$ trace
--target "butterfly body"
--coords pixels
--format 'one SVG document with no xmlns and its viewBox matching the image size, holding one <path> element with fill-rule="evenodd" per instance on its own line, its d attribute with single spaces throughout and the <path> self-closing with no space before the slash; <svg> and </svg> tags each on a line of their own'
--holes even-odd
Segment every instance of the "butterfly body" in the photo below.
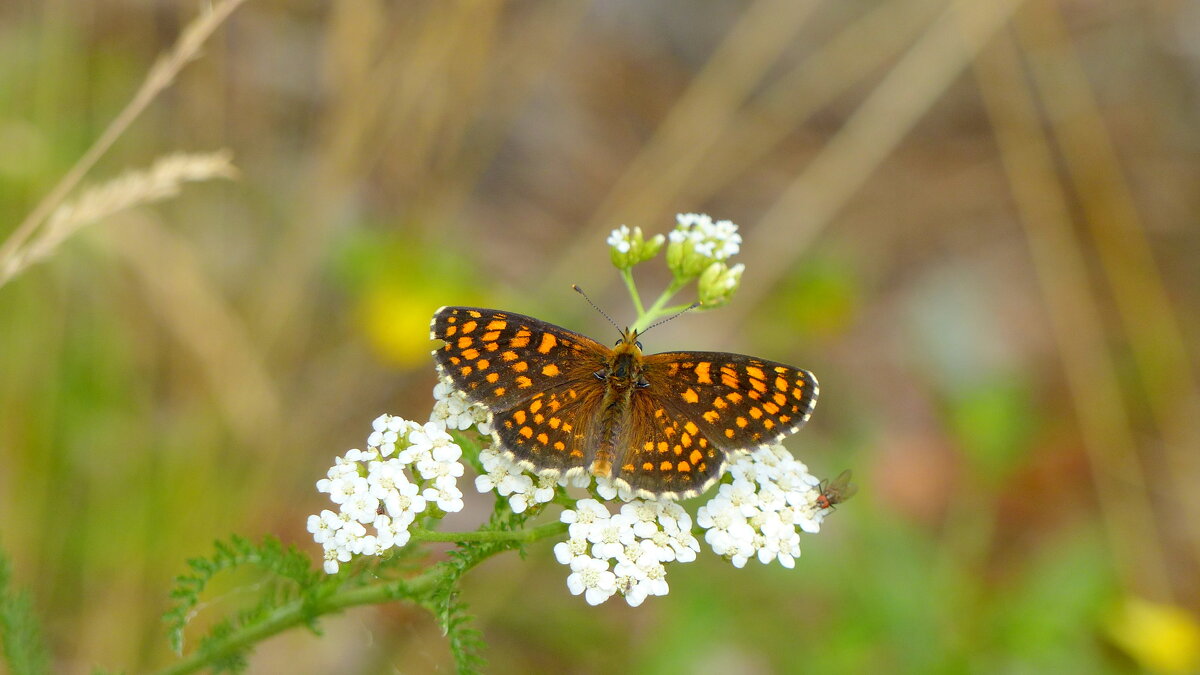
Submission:
<svg viewBox="0 0 1200 675">
<path fill-rule="evenodd" d="M 472 400 L 491 411 L 495 443 L 526 469 L 571 475 L 582 472 L 610 478 L 644 496 L 686 497 L 702 491 L 720 478 L 728 454 L 774 443 L 798 429 L 810 416 L 818 391 L 816 379 L 807 371 L 753 357 L 719 352 L 677 352 L 643 355 L 635 331 L 627 330 L 613 349 L 587 337 L 528 316 L 485 308 L 445 307 L 434 313 L 430 337 L 446 341 L 434 354 L 440 372 Z"/>
</svg>

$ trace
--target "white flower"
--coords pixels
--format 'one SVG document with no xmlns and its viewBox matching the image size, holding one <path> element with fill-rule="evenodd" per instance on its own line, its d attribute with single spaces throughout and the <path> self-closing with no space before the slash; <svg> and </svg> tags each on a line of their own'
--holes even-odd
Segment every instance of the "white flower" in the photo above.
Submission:
<svg viewBox="0 0 1200 675">
<path fill-rule="evenodd" d="M 605 601 L 616 592 L 616 577 L 609 569 L 608 562 L 588 557 L 577 557 L 570 562 L 572 573 L 568 576 L 567 583 L 568 588 L 572 594 L 577 595 L 583 593 L 587 602 L 592 605 L 597 605 Z"/>
<path fill-rule="evenodd" d="M 776 445 L 738 456 L 728 470 L 733 482 L 722 485 L 715 496 L 697 512 L 697 524 L 706 530 L 705 539 L 714 552 L 741 568 L 753 556 L 766 565 L 777 560 L 782 566 L 792 568 L 800 554 L 798 529 L 808 532 L 816 532 L 823 515 L 816 502 L 819 482 L 809 474 L 804 464 L 796 460 L 781 446 Z"/>
<path fill-rule="evenodd" d="M 498 451 L 488 447 L 480 452 L 480 461 L 486 473 L 476 478 L 476 489 L 480 492 L 488 492 L 494 490 L 500 495 L 508 498 L 510 506 L 515 513 L 521 513 L 536 504 L 549 502 L 553 500 L 557 483 L 557 473 L 548 471 L 535 475 L 528 474 Z"/>
<path fill-rule="evenodd" d="M 613 563 L 614 593 L 620 593 L 631 606 L 639 606 L 649 595 L 665 595 L 668 590 L 664 562 L 688 562 L 695 559 L 699 544 L 691 534 L 691 517 L 674 501 L 634 499 L 623 505 L 619 513 L 612 515 L 602 503 L 592 499 L 577 501 L 576 510 L 565 510 L 559 519 L 570 524 L 570 539 L 555 546 L 555 555 L 561 564 L 571 564 L 573 570 L 579 558 L 603 561 L 605 565 Z M 591 544 L 588 556 L 587 543 Z"/>
<path fill-rule="evenodd" d="M 602 526 L 610 519 L 610 514 L 606 507 L 594 499 L 585 499 L 577 501 L 575 510 L 564 510 L 560 515 L 560 521 L 569 524 L 569 533 L 571 537 L 588 538 L 591 531 L 594 527 Z"/>
<path fill-rule="evenodd" d="M 448 429 L 465 430 L 475 425 L 482 434 L 490 434 L 490 427 L 487 423 L 489 412 L 485 407 L 472 403 L 462 391 L 456 389 L 449 378 L 443 378 L 435 386 L 433 392 L 435 402 L 430 421 Z"/>
<path fill-rule="evenodd" d="M 741 237 L 737 232 L 737 226 L 728 220 L 714 222 L 707 214 L 677 214 L 677 226 L 669 235 L 670 243 L 667 250 L 667 264 L 678 280 L 687 280 L 699 277 L 708 269 L 708 276 L 703 279 L 702 287 L 708 298 L 701 298 L 702 302 L 712 301 L 721 305 L 737 285 L 745 268 L 740 267 L 728 267 L 723 262 L 740 251 Z M 712 266 L 720 262 L 718 268 Z"/>
<path fill-rule="evenodd" d="M 632 233 L 630 229 L 627 225 L 622 225 L 621 227 L 612 231 L 606 242 L 611 247 L 615 249 L 620 253 L 626 253 L 631 249 L 632 243 Z"/>
<path fill-rule="evenodd" d="M 423 495 L 427 502 L 436 502 L 438 508 L 447 513 L 460 511 L 464 508 L 463 493 L 452 483 L 436 483 L 432 486 L 425 489 Z"/>
<path fill-rule="evenodd" d="M 337 572 L 340 563 L 349 561 L 353 555 L 381 555 L 390 549 L 406 545 L 411 537 L 408 529 L 415 521 L 417 514 L 426 511 L 428 501 L 434 501 L 445 512 L 462 510 L 463 502 L 455 481 L 465 471 L 460 461 L 462 452 L 440 423 L 433 422 L 422 425 L 389 414 L 374 419 L 366 450 L 353 449 L 335 460 L 326 477 L 317 482 L 318 491 L 329 494 L 331 502 L 339 506 L 337 512 L 328 509 L 308 518 L 307 525 L 316 542 L 325 549 L 324 569 L 331 574 Z M 414 470 L 422 483 L 418 486 L 410 472 Z"/>
<path fill-rule="evenodd" d="M 626 545 L 633 543 L 636 537 L 633 527 L 633 520 L 622 513 L 595 524 L 588 531 L 587 538 L 593 545 L 592 555 L 600 559 L 615 558 L 623 554 Z"/>
<path fill-rule="evenodd" d="M 629 228 L 626 224 L 613 230 L 606 241 L 610 248 L 610 257 L 613 263 L 617 268 L 626 270 L 639 263 L 651 259 L 657 254 L 666 239 L 660 234 L 647 241 L 640 227 Z"/>
<path fill-rule="evenodd" d="M 591 545 L 589 541 L 585 538 L 576 538 L 572 537 L 566 541 L 557 543 L 553 549 L 558 562 L 565 565 L 570 565 L 573 560 L 578 557 L 587 557 L 588 551 Z"/>
</svg>

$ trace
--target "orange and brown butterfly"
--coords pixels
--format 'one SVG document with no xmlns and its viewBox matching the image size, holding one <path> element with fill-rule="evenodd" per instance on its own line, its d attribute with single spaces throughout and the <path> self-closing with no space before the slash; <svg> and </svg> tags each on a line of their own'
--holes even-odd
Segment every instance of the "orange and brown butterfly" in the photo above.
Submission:
<svg viewBox="0 0 1200 675">
<path fill-rule="evenodd" d="M 625 330 L 613 349 L 585 336 L 528 316 L 492 309 L 445 306 L 436 312 L 431 323 L 431 338 L 446 341 L 434 354 L 439 371 L 472 401 L 489 409 L 495 444 L 525 469 L 571 476 L 582 473 L 608 478 L 641 496 L 681 498 L 701 493 L 720 478 L 730 454 L 772 444 L 797 431 L 810 417 L 818 395 L 818 380 L 808 371 L 754 357 L 722 352 L 668 352 L 643 356 L 637 330 Z"/>
<path fill-rule="evenodd" d="M 848 469 L 840 473 L 835 479 L 823 481 L 818 486 L 819 494 L 816 499 L 817 507 L 823 510 L 830 509 L 845 501 L 857 493 L 857 485 L 850 482 L 852 472 Z"/>
</svg>

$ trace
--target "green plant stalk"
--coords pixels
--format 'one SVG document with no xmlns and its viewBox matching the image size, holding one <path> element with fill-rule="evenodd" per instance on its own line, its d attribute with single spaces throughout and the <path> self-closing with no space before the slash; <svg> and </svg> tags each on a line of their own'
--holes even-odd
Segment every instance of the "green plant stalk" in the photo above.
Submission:
<svg viewBox="0 0 1200 675">
<path fill-rule="evenodd" d="M 305 624 L 321 616 L 361 605 L 378 604 L 392 600 L 419 598 L 460 573 L 450 561 L 437 564 L 415 577 L 367 586 L 358 586 L 340 591 L 314 602 L 307 599 L 295 601 L 277 609 L 264 620 L 234 631 L 226 637 L 214 640 L 175 663 L 158 671 L 159 675 L 174 675 L 195 672 L 220 659 L 244 650 L 253 645 L 290 628 Z M 413 531 L 413 541 L 444 541 L 510 543 L 529 543 L 560 534 L 567 530 L 567 523 L 553 522 L 526 530 L 516 531 L 434 532 L 423 530 Z M 468 567 L 472 567 L 505 549 L 501 549 L 472 561 Z"/>
<path fill-rule="evenodd" d="M 638 318 L 633 325 L 633 329 L 641 332 L 655 320 L 669 313 L 673 308 L 669 309 L 665 308 L 668 301 L 685 286 L 688 282 L 675 278 L 649 309 L 644 312 L 639 311 Z"/>
<path fill-rule="evenodd" d="M 639 319 L 645 314 L 645 310 L 631 272 L 631 268 L 620 269 L 620 274 L 629 292 Z"/>
</svg>

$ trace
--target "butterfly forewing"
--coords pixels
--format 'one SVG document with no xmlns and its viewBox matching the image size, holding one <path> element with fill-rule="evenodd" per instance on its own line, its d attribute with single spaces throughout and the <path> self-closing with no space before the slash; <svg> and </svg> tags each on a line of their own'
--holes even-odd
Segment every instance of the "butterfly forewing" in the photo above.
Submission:
<svg viewBox="0 0 1200 675">
<path fill-rule="evenodd" d="M 436 312 L 431 323 L 431 338 L 444 340 L 446 344 L 433 353 L 440 371 L 473 400 L 486 406 L 494 412 L 508 410 L 529 399 L 535 394 L 591 378 L 594 387 L 594 373 L 603 367 L 610 350 L 587 337 L 528 316 L 488 309 L 464 307 L 443 307 Z"/>
<path fill-rule="evenodd" d="M 730 451 L 747 449 L 776 443 L 799 429 L 808 419 L 815 405 L 819 390 L 816 379 L 810 372 L 783 364 L 737 354 L 714 352 L 672 352 L 645 356 L 645 376 L 650 385 L 647 391 L 669 411 L 684 419 L 693 420 L 719 448 Z"/>
</svg>

